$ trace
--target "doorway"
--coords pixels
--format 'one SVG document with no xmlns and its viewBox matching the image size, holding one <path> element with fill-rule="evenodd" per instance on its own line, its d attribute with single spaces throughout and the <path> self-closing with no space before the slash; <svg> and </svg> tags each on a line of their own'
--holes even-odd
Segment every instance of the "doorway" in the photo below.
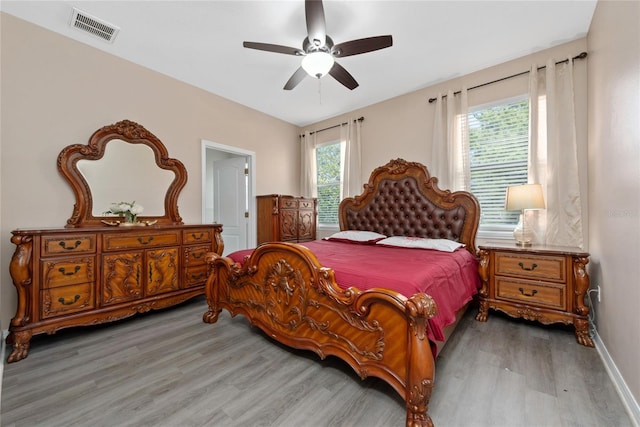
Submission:
<svg viewBox="0 0 640 427">
<path fill-rule="evenodd" d="M 225 245 L 223 256 L 238 250 L 256 247 L 256 229 L 254 191 L 255 185 L 255 153 L 235 147 L 228 146 L 210 141 L 202 140 L 202 217 L 203 223 L 220 223 L 223 227 L 222 237 Z"/>
</svg>

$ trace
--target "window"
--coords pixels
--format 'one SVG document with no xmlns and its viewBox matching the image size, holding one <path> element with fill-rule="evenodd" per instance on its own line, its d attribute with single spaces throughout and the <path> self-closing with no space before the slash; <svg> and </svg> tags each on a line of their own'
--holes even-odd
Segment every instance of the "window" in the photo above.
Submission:
<svg viewBox="0 0 640 427">
<path fill-rule="evenodd" d="M 338 225 L 338 207 L 341 200 L 341 142 L 332 142 L 316 147 L 317 184 L 318 204 L 318 223 L 324 225 Z"/>
<path fill-rule="evenodd" d="M 480 229 L 486 231 L 511 231 L 518 221 L 519 213 L 504 210 L 506 186 L 522 184 L 527 182 L 528 141 L 529 133 L 529 107 L 527 98 L 523 97 L 473 109 L 468 112 L 471 191 L 477 198 L 481 206 Z"/>
</svg>

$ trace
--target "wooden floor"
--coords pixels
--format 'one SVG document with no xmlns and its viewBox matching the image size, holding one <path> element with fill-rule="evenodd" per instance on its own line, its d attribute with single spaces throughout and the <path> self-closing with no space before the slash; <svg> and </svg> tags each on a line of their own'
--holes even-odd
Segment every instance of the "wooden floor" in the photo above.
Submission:
<svg viewBox="0 0 640 427">
<path fill-rule="evenodd" d="M 205 299 L 199 298 L 175 308 L 139 316 L 110 325 L 62 331 L 53 336 L 38 336 L 33 339 L 29 357 L 21 362 L 4 365 L 1 413 L 1 426 L 296 426 L 403 426 L 405 417 L 404 400 L 389 386 L 373 377 L 362 381 L 347 365 L 332 357 L 322 361 L 313 353 L 284 348 L 249 326 L 244 317 L 231 318 L 225 311 L 216 325 L 204 324 L 200 319 L 206 308 Z M 564 328 L 544 327 L 491 314 L 487 323 L 474 321 L 475 310 L 468 313 L 437 361 L 437 374 L 430 412 L 436 426 L 632 426 L 595 349 L 577 345 L 572 331 Z"/>
</svg>

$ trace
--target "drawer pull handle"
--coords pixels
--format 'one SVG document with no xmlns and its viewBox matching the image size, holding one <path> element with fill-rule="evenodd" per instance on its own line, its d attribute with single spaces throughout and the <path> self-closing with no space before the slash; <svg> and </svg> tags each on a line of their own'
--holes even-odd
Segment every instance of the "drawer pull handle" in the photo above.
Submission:
<svg viewBox="0 0 640 427">
<path fill-rule="evenodd" d="M 140 244 L 145 245 L 149 244 L 153 239 L 153 236 L 149 236 L 147 240 L 145 241 L 144 242 L 142 237 L 138 237 L 137 240 L 138 240 Z"/>
<path fill-rule="evenodd" d="M 206 276 L 206 274 L 205 273 L 201 273 L 197 275 L 195 274 L 191 274 L 191 278 L 194 279 L 200 279 Z"/>
<path fill-rule="evenodd" d="M 62 274 L 66 276 L 70 276 L 75 274 L 81 269 L 81 265 L 77 265 L 74 267 L 74 271 L 70 272 L 66 272 L 65 268 L 63 267 L 62 267 L 58 269 Z"/>
<path fill-rule="evenodd" d="M 520 286 L 519 290 L 522 295 L 528 297 L 533 297 L 537 292 L 537 290 L 535 289 L 532 290 L 530 294 L 525 293 L 523 288 L 521 287 Z"/>
<path fill-rule="evenodd" d="M 192 257 L 196 259 L 199 259 L 203 257 L 205 253 L 204 251 L 202 252 L 196 253 L 192 253 Z"/>
<path fill-rule="evenodd" d="M 70 247 L 66 247 L 66 242 L 64 241 L 60 241 L 59 244 L 63 249 L 69 250 L 73 250 L 77 248 L 81 243 L 81 241 L 80 240 L 76 240 L 74 246 Z"/>
<path fill-rule="evenodd" d="M 533 271 L 534 269 L 538 267 L 539 266 L 535 263 L 533 263 L 531 267 L 525 267 L 523 263 L 521 261 L 518 265 L 522 268 L 521 269 L 528 271 Z"/>
<path fill-rule="evenodd" d="M 194 240 L 200 240 L 204 237 L 204 233 L 200 233 L 199 236 L 196 236 L 195 233 L 192 233 L 192 236 Z"/>
<path fill-rule="evenodd" d="M 80 299 L 80 295 L 76 294 L 73 300 L 68 301 L 68 302 L 62 297 L 58 299 L 59 302 L 64 305 L 71 305 L 78 301 Z"/>
</svg>

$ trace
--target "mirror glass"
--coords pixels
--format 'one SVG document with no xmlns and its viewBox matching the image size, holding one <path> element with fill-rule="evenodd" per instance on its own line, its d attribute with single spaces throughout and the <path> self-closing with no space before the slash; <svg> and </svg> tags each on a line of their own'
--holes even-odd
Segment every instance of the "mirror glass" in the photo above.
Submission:
<svg viewBox="0 0 640 427">
<path fill-rule="evenodd" d="M 140 216 L 165 216 L 164 202 L 166 193 L 175 177 L 174 171 L 159 168 L 156 163 L 153 150 L 148 145 L 138 144 L 133 144 L 117 139 L 112 139 L 106 144 L 104 156 L 97 160 L 78 159 L 77 167 L 89 185 L 93 201 L 92 215 L 97 217 L 104 216 L 111 216 L 103 214 L 110 208 L 111 204 L 119 202 L 135 202 L 144 208 Z"/>
</svg>

